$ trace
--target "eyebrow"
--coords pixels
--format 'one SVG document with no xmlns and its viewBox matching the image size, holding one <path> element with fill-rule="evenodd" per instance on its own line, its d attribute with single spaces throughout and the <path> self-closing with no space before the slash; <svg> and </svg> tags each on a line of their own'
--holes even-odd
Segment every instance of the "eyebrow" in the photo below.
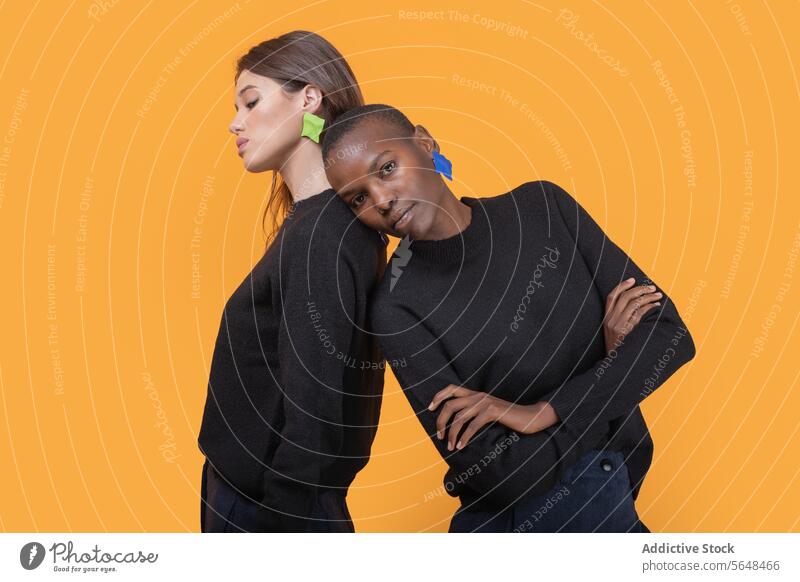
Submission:
<svg viewBox="0 0 800 582">
<path fill-rule="evenodd" d="M 391 150 L 384 150 L 375 156 L 372 161 L 367 171 L 367 175 L 372 174 L 375 170 L 378 160 L 385 154 L 390 153 Z M 354 194 L 354 191 L 343 191 L 345 192 L 340 191 L 339 194 L 345 196 L 343 197 L 348 197 Z"/>
<path fill-rule="evenodd" d="M 249 84 L 245 86 L 238 92 L 239 97 L 245 90 L 246 90 L 250 88 L 257 88 L 255 85 Z"/>
<path fill-rule="evenodd" d="M 374 157 L 368 169 L 368 174 L 370 174 L 374 172 L 377 165 L 378 160 L 385 154 L 390 152 L 390 150 L 384 150 Z"/>
</svg>

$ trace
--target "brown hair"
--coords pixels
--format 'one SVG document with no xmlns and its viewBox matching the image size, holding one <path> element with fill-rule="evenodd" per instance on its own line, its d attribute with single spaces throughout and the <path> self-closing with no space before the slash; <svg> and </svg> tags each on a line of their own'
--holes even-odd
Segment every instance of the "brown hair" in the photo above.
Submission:
<svg viewBox="0 0 800 582">
<path fill-rule="evenodd" d="M 326 120 L 326 126 L 340 114 L 350 109 L 365 104 L 354 74 L 344 58 L 335 47 L 322 37 L 312 32 L 298 30 L 287 33 L 254 46 L 237 61 L 236 80 L 244 70 L 281 82 L 284 91 L 291 93 L 297 92 L 309 84 L 317 86 L 321 91 L 323 96 L 320 110 L 315 113 Z M 271 189 L 262 220 L 262 230 L 268 214 L 272 217 L 271 231 L 266 236 L 266 247 L 270 244 L 291 206 L 292 200 L 291 192 L 275 170 L 273 174 Z"/>
</svg>

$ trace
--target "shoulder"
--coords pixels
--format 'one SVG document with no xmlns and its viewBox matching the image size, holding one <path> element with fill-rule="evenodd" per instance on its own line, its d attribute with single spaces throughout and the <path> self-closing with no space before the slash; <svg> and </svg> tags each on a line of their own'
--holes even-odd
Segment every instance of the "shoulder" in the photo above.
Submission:
<svg viewBox="0 0 800 582">
<path fill-rule="evenodd" d="M 380 234 L 361 223 L 345 203 L 337 196 L 333 196 L 310 210 L 302 209 L 286 217 L 285 232 L 282 238 L 283 252 L 296 256 L 302 255 L 304 260 L 312 254 L 318 261 L 343 260 L 352 261 L 356 264 L 366 261 L 372 265 L 380 255 L 384 257 L 386 244 Z"/>
<path fill-rule="evenodd" d="M 556 183 L 546 180 L 538 180 L 523 183 L 509 191 L 495 196 L 476 199 L 490 213 L 508 214 L 547 217 L 561 212 L 575 202 L 571 195 Z"/>
<path fill-rule="evenodd" d="M 557 212 L 561 212 L 571 204 L 575 204 L 575 199 L 563 188 L 559 185 L 551 181 L 546 180 L 528 181 L 517 187 L 514 192 L 518 192 L 518 198 L 522 200 L 529 210 L 537 214 L 552 215 Z"/>
</svg>

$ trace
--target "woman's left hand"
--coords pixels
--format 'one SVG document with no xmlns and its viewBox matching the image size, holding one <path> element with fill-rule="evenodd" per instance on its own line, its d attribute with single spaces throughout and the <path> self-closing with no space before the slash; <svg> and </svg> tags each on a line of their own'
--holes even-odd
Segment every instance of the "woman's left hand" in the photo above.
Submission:
<svg viewBox="0 0 800 582">
<path fill-rule="evenodd" d="M 655 285 L 641 285 L 634 287 L 635 279 L 631 277 L 614 287 L 606 299 L 606 310 L 603 321 L 604 341 L 607 354 L 616 349 L 623 343 L 625 338 L 630 331 L 638 325 L 642 317 L 652 309 L 661 305 L 659 301 L 663 296 L 661 292 L 657 292 Z"/>
<path fill-rule="evenodd" d="M 448 450 L 463 448 L 481 427 L 491 422 L 498 422 L 520 433 L 529 434 L 537 432 L 558 422 L 558 418 L 553 408 L 547 402 L 540 402 L 530 405 L 521 405 L 509 402 L 483 392 L 475 391 L 465 387 L 452 384 L 437 392 L 428 408 L 433 411 L 445 400 L 436 422 L 438 439 L 444 439 L 448 422 L 453 418 L 448 434 Z M 463 434 L 458 438 L 460 432 L 466 425 Z"/>
</svg>

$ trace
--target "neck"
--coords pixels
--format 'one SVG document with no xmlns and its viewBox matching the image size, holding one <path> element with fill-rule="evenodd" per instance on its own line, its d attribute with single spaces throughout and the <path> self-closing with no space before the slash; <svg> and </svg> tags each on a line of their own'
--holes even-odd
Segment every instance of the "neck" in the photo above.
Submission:
<svg viewBox="0 0 800 582">
<path fill-rule="evenodd" d="M 298 145 L 289 153 L 288 158 L 279 171 L 280 175 L 292 194 L 293 201 L 296 202 L 313 196 L 332 187 L 327 179 L 321 153 L 321 147 L 309 139 L 301 139 Z"/>
<path fill-rule="evenodd" d="M 431 227 L 420 240 L 440 240 L 452 237 L 460 233 L 470 224 L 472 216 L 472 209 L 468 206 L 457 199 L 453 193 L 446 184 L 442 182 L 442 186 L 445 192 L 434 222 Z"/>
</svg>

